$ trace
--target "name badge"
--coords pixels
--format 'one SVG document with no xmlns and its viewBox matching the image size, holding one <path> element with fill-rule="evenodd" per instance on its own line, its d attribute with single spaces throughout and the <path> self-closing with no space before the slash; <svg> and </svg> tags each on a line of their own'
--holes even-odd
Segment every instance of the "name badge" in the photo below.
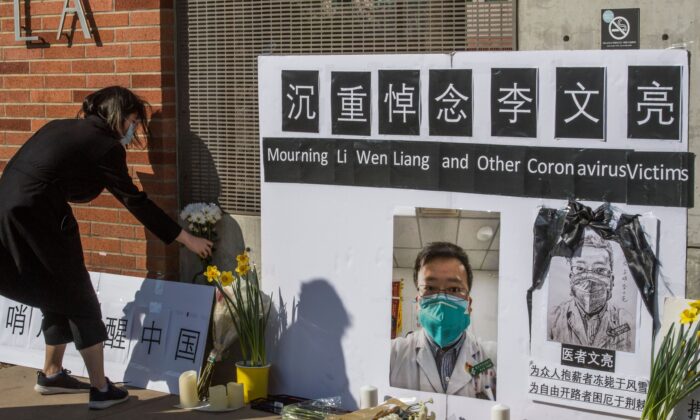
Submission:
<svg viewBox="0 0 700 420">
<path fill-rule="evenodd" d="M 616 337 L 622 334 L 627 332 L 631 329 L 628 323 L 619 326 L 611 329 L 608 329 L 607 334 L 608 335 L 612 337 Z"/>
<path fill-rule="evenodd" d="M 493 367 L 493 363 L 491 359 L 487 359 L 472 367 L 468 362 L 465 366 L 465 370 L 471 374 L 472 376 L 476 376 L 480 374 Z"/>
</svg>

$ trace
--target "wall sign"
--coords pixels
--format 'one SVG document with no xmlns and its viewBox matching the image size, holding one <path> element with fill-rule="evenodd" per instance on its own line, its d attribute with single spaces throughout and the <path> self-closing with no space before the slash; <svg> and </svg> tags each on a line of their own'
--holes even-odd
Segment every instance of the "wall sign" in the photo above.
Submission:
<svg viewBox="0 0 700 420">
<path fill-rule="evenodd" d="M 628 9 L 605 9 L 601 10 L 601 49 L 639 49 L 640 29 L 640 8 L 630 8 Z"/>
<path fill-rule="evenodd" d="M 259 95 L 262 167 L 262 241 L 266 275 L 263 286 L 280 298 L 276 303 L 278 335 L 270 356 L 277 368 L 274 392 L 323 397 L 342 395 L 344 407 L 357 406 L 360 386 L 373 383 L 383 395 L 431 398 L 438 418 L 488 418 L 495 400 L 511 407 L 511 416 L 518 419 L 566 418 L 571 420 L 607 420 L 619 415 L 638 416 L 646 400 L 653 320 L 625 262 L 625 250 L 588 250 L 584 260 L 552 258 L 547 282 L 532 294 L 532 330 L 526 296 L 532 284 L 534 228 L 540 209 L 564 210 L 570 197 L 595 210 L 608 200 L 615 215 L 644 215 L 638 219 L 659 260 L 664 286 L 658 288 L 659 303 L 668 294 L 682 296 L 685 290 L 687 207 L 692 206 L 694 154 L 688 153 L 688 52 L 678 50 L 558 51 L 457 53 L 455 55 L 305 56 L 302 64 L 296 56 L 259 58 Z M 445 209 L 448 214 L 498 214 L 498 268 L 489 278 L 498 283 L 496 330 L 469 343 L 482 342 L 482 349 L 475 348 L 474 359 L 459 366 L 460 379 L 426 376 L 432 387 L 429 391 L 424 380 L 417 387 L 390 379 L 392 268 L 402 255 L 393 247 L 396 238 L 413 236 L 391 221 L 407 209 Z M 280 94 L 283 72 L 317 72 L 317 104 L 308 118 L 316 129 L 302 133 L 285 129 L 282 121 L 290 113 Z M 616 316 L 590 327 L 588 339 L 574 342 L 556 316 L 572 312 L 571 289 L 586 280 L 573 274 L 601 277 L 595 296 L 583 297 L 590 314 L 607 304 L 607 313 Z M 369 97 L 369 131 L 338 129 L 339 105 L 357 117 Z M 488 392 L 483 372 L 476 368 L 484 357 L 476 357 L 477 350 L 493 362 L 497 389 Z M 332 86 L 339 73 L 366 74 L 347 82 L 353 93 L 368 93 L 361 97 Z M 466 333 L 483 335 L 481 317 L 474 316 Z M 468 249 L 467 254 L 475 261 L 485 259 L 483 249 Z M 314 256 L 311 265 L 290 249 Z M 404 324 L 414 326 L 418 319 L 403 319 Z M 474 308 L 488 303 L 474 298 Z M 402 249 L 415 257 L 419 249 Z M 435 231 L 415 226 L 420 234 Z M 472 238 L 457 238 L 467 244 Z"/>
<path fill-rule="evenodd" d="M 85 12 L 84 12 L 81 0 L 72 0 L 73 6 L 70 6 L 71 0 L 65 0 L 62 9 L 59 19 L 59 25 L 56 38 L 58 40 L 62 34 L 65 18 L 68 13 L 75 13 L 79 23 L 85 39 L 91 39 L 91 34 L 87 24 Z M 14 27 L 15 41 L 21 41 L 30 42 L 39 40 L 39 36 L 32 36 L 28 34 L 24 36 L 21 33 L 20 0 L 14 0 L 13 17 L 14 15 Z M 26 10 L 25 12 L 28 20 L 30 17 L 30 2 L 26 0 L 25 5 Z"/>
</svg>

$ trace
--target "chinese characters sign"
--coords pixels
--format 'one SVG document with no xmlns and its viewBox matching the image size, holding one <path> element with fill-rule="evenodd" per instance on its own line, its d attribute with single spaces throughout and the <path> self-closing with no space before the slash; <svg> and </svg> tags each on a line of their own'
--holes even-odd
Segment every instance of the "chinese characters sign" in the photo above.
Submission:
<svg viewBox="0 0 700 420">
<path fill-rule="evenodd" d="M 421 87 L 421 72 L 417 70 L 377 70 L 379 87 L 373 95 L 370 72 L 331 72 L 330 108 L 331 132 L 336 135 L 371 135 L 372 119 L 371 98 L 376 97 L 378 134 L 419 136 L 421 128 L 422 98 Z M 650 139 L 681 140 L 681 66 L 628 66 L 627 93 L 627 139 Z M 557 67 L 553 122 L 556 138 L 606 139 L 607 83 L 605 67 Z M 539 73 L 537 68 L 491 68 L 490 97 L 486 98 L 490 104 L 490 134 L 494 137 L 536 138 L 540 115 L 538 109 Z M 430 136 L 473 137 L 473 104 L 475 99 L 471 69 L 429 69 L 428 74 L 428 123 Z M 325 87 L 319 85 L 319 71 L 302 71 L 282 70 L 282 131 L 319 133 L 321 116 L 325 109 L 319 109 L 319 98 Z M 617 95 L 626 94 L 616 90 Z"/>
<path fill-rule="evenodd" d="M 179 283 L 139 279 L 108 274 L 91 273 L 101 306 L 103 319 L 107 332 L 107 338 L 104 342 L 105 374 L 115 381 L 126 381 L 135 386 L 174 393 L 178 392 L 178 378 L 181 371 L 200 368 L 204 355 L 204 350 L 209 321 L 213 290 L 209 287 Z M 1 361 L 39 368 L 43 366 L 44 341 L 41 331 L 42 315 L 40 310 L 0 297 L 0 347 Z M 78 375 L 87 376 L 80 354 L 69 344 L 64 364 Z"/>
</svg>

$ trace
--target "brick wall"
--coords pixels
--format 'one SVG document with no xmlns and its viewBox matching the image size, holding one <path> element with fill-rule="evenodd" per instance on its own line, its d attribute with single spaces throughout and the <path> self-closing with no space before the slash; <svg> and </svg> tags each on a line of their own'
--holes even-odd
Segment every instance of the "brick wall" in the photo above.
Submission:
<svg viewBox="0 0 700 420">
<path fill-rule="evenodd" d="M 57 42 L 56 33 L 64 1 L 20 1 L 22 25 L 30 23 L 31 34 L 43 38 L 47 42 L 30 45 L 14 40 L 13 0 L 0 0 L 0 172 L 23 143 L 38 129 L 52 119 L 75 117 L 85 96 L 94 90 L 116 84 L 130 88 L 153 105 L 152 129 L 154 137 L 145 150 L 129 150 L 128 155 L 129 169 L 137 184 L 157 203 L 175 218 L 177 213 L 174 64 L 174 20 L 172 0 L 82 0 L 93 32 L 93 39 L 85 40 L 78 21 L 70 41 L 72 14 L 66 18 L 63 36 Z M 79 221 L 87 265 L 90 270 L 140 276 L 148 275 L 175 279 L 178 270 L 177 245 L 166 246 L 145 230 L 142 225 L 107 192 L 89 204 L 72 206 Z M 27 12 L 24 4 L 30 4 Z"/>
</svg>

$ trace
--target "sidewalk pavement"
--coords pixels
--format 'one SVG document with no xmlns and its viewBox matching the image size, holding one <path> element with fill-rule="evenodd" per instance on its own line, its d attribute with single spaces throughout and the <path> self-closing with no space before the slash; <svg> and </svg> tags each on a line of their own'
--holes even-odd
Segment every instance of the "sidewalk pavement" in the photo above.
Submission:
<svg viewBox="0 0 700 420">
<path fill-rule="evenodd" d="M 87 406 L 88 394 L 40 395 L 33 390 L 36 380 L 36 369 L 15 366 L 0 369 L 0 418 L 4 420 L 37 419 L 67 420 L 80 419 L 118 419 L 127 418 L 140 420 L 172 418 L 188 420 L 193 419 L 281 419 L 273 414 L 251 409 L 247 407 L 230 412 L 216 413 L 182 410 L 174 407 L 179 401 L 180 397 L 153 391 L 129 387 L 130 397 L 129 401 L 104 410 L 89 410 Z"/>
</svg>

